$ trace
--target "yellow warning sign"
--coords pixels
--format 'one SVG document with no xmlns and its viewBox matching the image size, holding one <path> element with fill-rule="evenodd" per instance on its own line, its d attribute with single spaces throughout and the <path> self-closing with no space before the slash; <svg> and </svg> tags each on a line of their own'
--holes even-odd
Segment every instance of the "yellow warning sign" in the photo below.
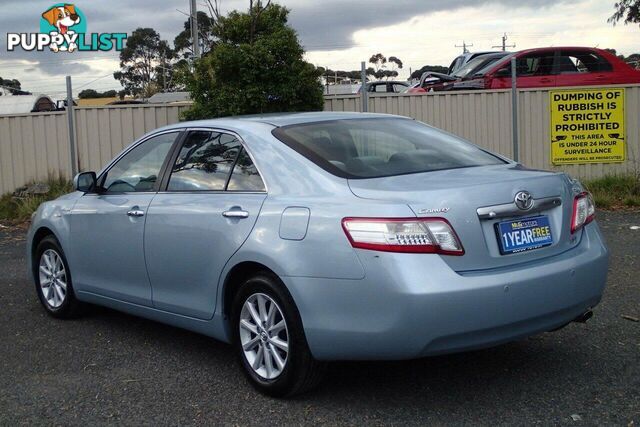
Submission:
<svg viewBox="0 0 640 427">
<path fill-rule="evenodd" d="M 625 141 L 624 88 L 607 88 L 601 89 L 560 90 L 550 92 L 551 124 L 551 160 L 553 164 L 608 163 L 625 161 Z"/>
</svg>

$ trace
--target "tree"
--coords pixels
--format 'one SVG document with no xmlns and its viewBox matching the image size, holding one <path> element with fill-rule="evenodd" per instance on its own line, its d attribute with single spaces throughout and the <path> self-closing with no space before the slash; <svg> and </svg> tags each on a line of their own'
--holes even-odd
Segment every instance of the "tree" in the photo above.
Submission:
<svg viewBox="0 0 640 427">
<path fill-rule="evenodd" d="M 209 54 L 195 62 L 193 72 L 183 67 L 181 80 L 191 94 L 194 104 L 184 115 L 187 119 L 209 118 L 232 115 L 275 112 L 321 110 L 323 106 L 323 92 L 319 79 L 320 73 L 315 66 L 304 61 L 302 48 L 295 32 L 288 24 L 288 10 L 282 6 L 251 1 L 248 12 L 233 11 L 226 16 L 218 15 L 214 31 L 218 41 Z"/>
<path fill-rule="evenodd" d="M 392 56 L 387 59 L 382 53 L 378 53 L 371 56 L 368 63 L 374 64 L 374 68 L 369 68 L 366 73 L 373 76 L 377 79 L 380 80 L 384 78 L 388 79 L 391 77 L 397 77 L 399 74 L 397 70 L 403 68 L 403 64 L 401 60 L 396 56 Z M 387 64 L 393 64 L 392 68 L 389 69 Z"/>
<path fill-rule="evenodd" d="M 21 82 L 16 79 L 4 79 L 0 76 L 0 89 L 2 89 L 6 90 L 12 93 L 13 94 L 24 93 L 26 92 L 21 91 Z M 3 91 L 1 90 L 0 91 L 0 95 L 2 95 Z"/>
<path fill-rule="evenodd" d="M 174 58 L 174 54 L 167 42 L 161 39 L 159 34 L 151 28 L 138 28 L 128 37 L 126 46 L 120 53 L 120 71 L 114 73 L 114 78 L 119 81 L 128 93 L 137 96 L 149 97 L 167 85 L 167 70 L 171 70 L 170 61 Z"/>
<path fill-rule="evenodd" d="M 92 89 L 85 89 L 78 94 L 79 99 L 87 99 L 98 98 L 101 96 L 100 95 L 96 90 Z"/>
<path fill-rule="evenodd" d="M 110 98 L 118 96 L 116 90 L 110 90 L 102 93 L 97 91 L 93 89 L 86 89 L 77 94 L 80 99 L 104 98 Z"/>
<path fill-rule="evenodd" d="M 410 74 L 410 79 L 420 79 L 423 73 L 430 71 L 441 73 L 445 73 L 444 74 L 448 73 L 448 68 L 444 66 L 426 65 L 421 68 L 412 72 L 411 76 Z"/>
<path fill-rule="evenodd" d="M 624 21 L 624 24 L 635 23 L 640 23 L 640 0 L 620 0 L 614 4 L 615 12 L 607 21 L 614 25 L 620 21 Z"/>
<path fill-rule="evenodd" d="M 211 51 L 215 45 L 217 40 L 214 33 L 215 18 L 202 11 L 198 11 L 197 17 L 199 39 L 202 56 L 206 56 Z M 193 57 L 193 44 L 191 34 L 191 17 L 184 24 L 184 30 L 175 37 L 174 42 L 174 49 L 177 56 L 181 56 L 186 59 L 189 59 Z"/>
<path fill-rule="evenodd" d="M 381 53 L 377 53 L 370 57 L 369 62 L 374 65 L 373 72 L 369 75 L 373 75 L 376 79 L 381 80 L 384 76 L 384 68 L 387 62 L 387 58 Z"/>
<path fill-rule="evenodd" d="M 337 77 L 339 81 L 340 80 L 350 79 L 351 80 L 361 80 L 361 70 L 357 70 L 347 71 L 326 69 L 323 67 L 318 67 L 317 69 L 320 75 L 325 76 L 326 79 L 331 82 Z M 373 68 L 370 68 L 368 74 L 374 74 Z"/>
</svg>

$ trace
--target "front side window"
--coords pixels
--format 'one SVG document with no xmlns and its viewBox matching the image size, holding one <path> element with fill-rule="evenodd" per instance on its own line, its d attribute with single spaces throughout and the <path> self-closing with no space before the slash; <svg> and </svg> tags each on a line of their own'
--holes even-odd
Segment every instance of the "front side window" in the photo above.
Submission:
<svg viewBox="0 0 640 427">
<path fill-rule="evenodd" d="M 143 192 L 156 191 L 156 186 L 162 166 L 179 132 L 171 132 L 152 137 L 135 147 L 117 162 L 101 179 L 102 190 L 107 193 L 134 192 Z"/>
<path fill-rule="evenodd" d="M 543 52 L 523 56 L 516 58 L 516 71 L 517 77 L 532 77 L 545 76 L 553 74 L 554 62 L 554 52 Z M 509 62 L 499 69 L 500 77 L 507 77 L 511 76 L 511 64 Z M 483 74 L 486 70 L 486 68 L 478 71 L 478 74 Z"/>
<path fill-rule="evenodd" d="M 517 77 L 542 76 L 552 74 L 554 56 L 552 52 L 549 53 L 533 54 L 521 57 L 516 59 L 517 69 Z"/>
<path fill-rule="evenodd" d="M 458 138 L 409 119 L 384 119 L 357 119 L 329 121 L 287 126 L 275 129 L 272 134 L 284 143 L 334 175 L 346 178 L 371 178 L 483 165 L 502 164 L 506 162 L 483 150 Z"/>
<path fill-rule="evenodd" d="M 236 136 L 225 133 L 212 131 L 194 131 L 188 135 L 173 166 L 167 189 L 169 191 L 222 191 L 226 190 L 235 191 L 264 191 L 264 184 L 253 163 Z"/>
</svg>

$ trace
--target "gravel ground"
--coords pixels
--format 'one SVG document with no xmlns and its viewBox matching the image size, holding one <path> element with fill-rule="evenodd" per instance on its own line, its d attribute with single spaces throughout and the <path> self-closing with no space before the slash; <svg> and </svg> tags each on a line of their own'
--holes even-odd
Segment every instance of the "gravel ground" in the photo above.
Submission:
<svg viewBox="0 0 640 427">
<path fill-rule="evenodd" d="M 228 346 L 205 337 L 98 307 L 81 320 L 59 321 L 48 317 L 38 303 L 32 284 L 25 279 L 23 231 L 0 227 L 0 363 L 0 425 L 85 425 L 124 424 L 128 425 L 255 424 L 402 424 L 601 425 L 640 426 L 640 323 L 622 317 L 640 318 L 640 230 L 630 230 L 631 225 L 640 225 L 640 213 L 599 213 L 599 220 L 613 254 L 606 294 L 591 321 L 492 349 L 406 362 L 333 363 L 323 385 L 316 391 L 292 400 L 277 400 L 261 396 L 246 383 Z"/>
</svg>

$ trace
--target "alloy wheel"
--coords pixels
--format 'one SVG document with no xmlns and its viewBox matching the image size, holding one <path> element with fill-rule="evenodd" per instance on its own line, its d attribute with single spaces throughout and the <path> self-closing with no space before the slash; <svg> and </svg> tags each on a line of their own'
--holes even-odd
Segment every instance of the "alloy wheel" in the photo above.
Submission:
<svg viewBox="0 0 640 427">
<path fill-rule="evenodd" d="M 54 249 L 48 249 L 41 254 L 39 265 L 39 282 L 43 297 L 49 306 L 54 309 L 58 308 L 64 303 L 67 292 L 67 276 L 63 261 L 60 255 Z"/>
<path fill-rule="evenodd" d="M 239 324 L 240 340 L 246 360 L 256 374 L 267 380 L 273 380 L 281 375 L 287 364 L 289 352 L 289 336 L 286 321 L 280 308 L 272 298 L 262 293 L 256 293 L 247 298 L 241 310 Z"/>
</svg>

